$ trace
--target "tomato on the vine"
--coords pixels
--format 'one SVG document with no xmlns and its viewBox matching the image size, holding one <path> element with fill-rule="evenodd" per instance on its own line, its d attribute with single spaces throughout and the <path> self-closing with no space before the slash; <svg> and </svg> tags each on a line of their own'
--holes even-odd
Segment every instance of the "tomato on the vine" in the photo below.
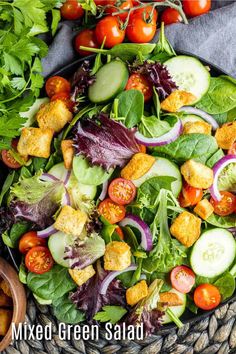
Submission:
<svg viewBox="0 0 236 354">
<path fill-rule="evenodd" d="M 69 93 L 71 88 L 70 85 L 69 81 L 59 76 L 52 76 L 54 77 L 50 77 L 46 82 L 45 89 L 47 94 L 50 98 L 54 95 L 60 93 L 65 92 Z"/>
<path fill-rule="evenodd" d="M 153 38 L 155 34 L 156 30 L 156 22 L 153 17 L 153 19 L 149 21 L 150 20 L 144 20 L 143 15 L 144 14 L 134 14 L 130 16 L 130 19 L 128 25 L 126 29 L 126 35 L 129 41 L 133 42 L 134 43 L 145 43 L 150 42 Z"/>
<path fill-rule="evenodd" d="M 181 207 L 187 207 L 196 205 L 202 198 L 203 196 L 203 190 L 200 188 L 196 188 L 191 186 L 185 182 L 184 182 L 182 190 L 179 196 L 179 202 Z"/>
<path fill-rule="evenodd" d="M 110 4 L 108 1 L 107 7 L 105 11 L 106 13 L 111 14 L 117 12 L 121 10 L 127 10 L 127 12 L 121 13 L 117 15 L 116 15 L 119 19 L 123 21 L 127 18 L 128 14 L 128 10 L 129 10 L 133 7 L 133 3 L 132 0 L 128 0 L 122 1 L 123 0 L 118 0 L 116 1 L 110 1 Z"/>
<path fill-rule="evenodd" d="M 220 193 L 222 197 L 223 198 L 219 201 L 217 201 L 212 198 L 211 197 L 210 202 L 214 208 L 214 213 L 221 216 L 226 216 L 231 214 L 235 212 L 236 208 L 236 196 L 233 194 L 227 191 L 221 191 Z"/>
<path fill-rule="evenodd" d="M 129 180 L 122 178 L 115 178 L 110 184 L 108 190 L 108 194 L 111 200 L 120 205 L 125 205 L 131 203 L 134 199 L 136 195 L 136 188 L 134 184 Z"/>
<path fill-rule="evenodd" d="M 134 10 L 131 15 L 132 16 L 141 15 L 139 16 L 148 21 L 151 20 L 155 20 L 153 21 L 157 22 L 158 14 L 157 10 L 151 6 L 149 5 L 142 8 Z"/>
<path fill-rule="evenodd" d="M 179 12 L 175 9 L 172 8 L 168 8 L 164 10 L 161 16 L 161 22 L 164 22 L 165 25 L 169 25 L 170 24 L 182 22 L 182 18 Z"/>
<path fill-rule="evenodd" d="M 60 100 L 64 102 L 67 108 L 71 111 L 73 111 L 74 104 L 70 99 L 70 94 L 67 92 L 61 92 L 56 94 L 51 97 L 51 101 Z"/>
<path fill-rule="evenodd" d="M 38 246 L 31 248 L 27 253 L 25 259 L 25 264 L 28 270 L 31 272 L 38 274 L 42 274 L 47 272 L 53 267 L 54 261 L 50 252 L 48 248 L 44 246 Z"/>
<path fill-rule="evenodd" d="M 30 249 L 36 246 L 46 246 L 47 242 L 46 239 L 38 237 L 36 231 L 30 231 L 26 233 L 20 238 L 19 245 L 19 250 L 22 254 L 26 254 Z"/>
<path fill-rule="evenodd" d="M 178 291 L 182 293 L 189 293 L 191 290 L 195 282 L 195 275 L 194 273 L 189 267 L 185 266 L 176 266 L 178 267 L 173 268 L 170 274 L 170 278 L 173 289 L 174 288 Z"/>
<path fill-rule="evenodd" d="M 111 199 L 107 198 L 99 204 L 98 209 L 99 214 L 112 224 L 115 224 L 121 221 L 125 216 L 126 211 L 124 206 L 123 205 L 119 205 L 113 202 Z"/>
<path fill-rule="evenodd" d="M 182 1 L 183 9 L 184 11 L 187 16 L 192 17 L 198 16 L 206 13 L 210 11 L 211 7 L 211 0 L 184 0 Z"/>
<path fill-rule="evenodd" d="M 194 301 L 196 305 L 200 308 L 204 310 L 209 310 L 213 309 L 219 305 L 221 301 L 221 296 L 219 291 L 217 287 L 211 284 L 201 284 L 195 289 L 194 294 Z"/>
<path fill-rule="evenodd" d="M 76 35 L 74 43 L 75 49 L 81 56 L 86 56 L 91 55 L 91 52 L 83 50 L 80 49 L 80 46 L 83 46 L 91 48 L 99 48 L 99 46 L 97 42 L 97 37 L 96 39 L 95 31 L 91 29 L 84 29 Z"/>
<path fill-rule="evenodd" d="M 133 73 L 135 74 L 131 74 L 126 85 L 126 88 L 124 89 L 128 90 L 135 89 L 141 91 L 144 96 L 144 101 L 146 102 L 150 100 L 152 98 L 153 94 L 153 90 L 152 85 L 144 75 L 137 73 Z"/>
<path fill-rule="evenodd" d="M 66 0 L 66 1 L 62 6 L 60 9 L 61 15 L 64 19 L 69 20 L 76 20 L 84 16 L 84 11 L 81 5 L 78 0 Z"/>
<path fill-rule="evenodd" d="M 122 43 L 125 37 L 125 31 L 122 27 L 122 25 L 116 17 L 110 16 L 106 16 L 97 23 L 95 31 L 96 36 L 99 46 L 103 43 L 105 37 L 105 42 L 104 46 L 107 48 L 111 48 L 116 45 Z"/>
</svg>

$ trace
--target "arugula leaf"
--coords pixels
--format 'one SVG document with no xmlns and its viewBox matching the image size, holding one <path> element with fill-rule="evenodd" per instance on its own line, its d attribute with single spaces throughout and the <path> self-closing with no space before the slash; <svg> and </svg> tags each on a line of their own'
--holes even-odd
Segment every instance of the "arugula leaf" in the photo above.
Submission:
<svg viewBox="0 0 236 354">
<path fill-rule="evenodd" d="M 104 311 L 97 312 L 95 316 L 93 318 L 101 322 L 111 322 L 112 324 L 116 324 L 127 312 L 127 310 L 120 306 L 105 306 L 101 309 Z"/>
</svg>

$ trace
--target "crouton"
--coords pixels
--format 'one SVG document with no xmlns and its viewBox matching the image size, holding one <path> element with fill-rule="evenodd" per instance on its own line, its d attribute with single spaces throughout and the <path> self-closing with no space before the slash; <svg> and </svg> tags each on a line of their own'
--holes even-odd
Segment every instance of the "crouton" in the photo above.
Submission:
<svg viewBox="0 0 236 354">
<path fill-rule="evenodd" d="M 130 247 L 127 243 L 118 241 L 113 241 L 106 245 L 106 248 L 104 256 L 104 269 L 107 270 L 116 271 L 125 269 L 130 266 L 131 262 L 131 254 Z"/>
<path fill-rule="evenodd" d="M 202 199 L 202 200 L 198 202 L 194 209 L 194 212 L 203 219 L 205 220 L 209 217 L 211 216 L 214 211 L 214 208 L 210 202 L 206 199 Z"/>
<path fill-rule="evenodd" d="M 86 282 L 87 282 L 87 280 L 94 276 L 96 272 L 95 271 L 92 265 L 90 265 L 81 270 L 75 269 L 69 269 L 69 273 L 72 278 L 78 286 L 80 286 Z"/>
<path fill-rule="evenodd" d="M 178 90 L 174 90 L 161 104 L 161 108 L 166 111 L 171 112 L 176 112 L 183 106 L 191 104 L 195 102 L 197 98 L 191 93 L 189 92 Z"/>
<path fill-rule="evenodd" d="M 50 129 L 43 130 L 39 128 L 23 128 L 21 132 L 21 134 L 17 147 L 17 149 L 20 155 L 25 156 L 31 155 L 32 156 L 47 158 L 50 156 L 50 149 L 51 143 L 53 136 L 53 131 Z"/>
<path fill-rule="evenodd" d="M 208 167 L 200 163 L 193 160 L 187 160 L 181 167 L 181 172 L 186 182 L 193 187 L 198 188 L 206 189 L 210 187 L 212 185 L 214 176 L 213 175 L 213 170 Z"/>
<path fill-rule="evenodd" d="M 162 292 L 164 293 L 160 293 L 160 297 L 159 302 L 165 304 L 167 306 L 178 306 L 183 305 L 183 301 L 181 299 L 178 295 L 178 294 L 171 292 Z"/>
<path fill-rule="evenodd" d="M 134 180 L 138 179 L 148 172 L 154 163 L 155 161 L 155 157 L 149 155 L 144 153 L 138 153 L 133 156 L 129 162 L 121 171 L 121 177 L 130 180 Z"/>
<path fill-rule="evenodd" d="M 62 152 L 64 163 L 65 168 L 67 169 L 71 169 L 72 167 L 72 165 L 74 154 L 73 140 L 62 140 L 61 145 Z"/>
<path fill-rule="evenodd" d="M 1 290 L 0 291 L 0 307 L 12 307 L 13 303 L 12 302 L 12 298 L 8 296 Z"/>
<path fill-rule="evenodd" d="M 219 147 L 223 149 L 227 149 L 227 150 L 231 148 L 233 144 L 236 140 L 236 121 L 232 122 L 226 123 L 216 130 L 216 132 L 215 137 L 217 141 Z"/>
<path fill-rule="evenodd" d="M 209 124 L 203 121 L 197 121 L 195 122 L 188 122 L 184 124 L 183 130 L 183 134 L 190 134 L 195 133 L 211 135 L 212 126 Z"/>
<path fill-rule="evenodd" d="M 201 231 L 201 219 L 197 217 L 191 213 L 186 211 L 184 211 L 174 220 L 170 228 L 170 231 L 173 236 L 181 243 L 186 247 L 190 247 L 196 242 L 200 235 Z"/>
<path fill-rule="evenodd" d="M 11 324 L 12 318 L 12 311 L 10 310 L 4 309 L 0 309 L 0 334 L 1 336 L 5 336 Z"/>
<path fill-rule="evenodd" d="M 126 301 L 128 305 L 133 306 L 137 304 L 137 303 L 148 295 L 148 288 L 147 284 L 145 280 L 143 280 L 131 287 L 126 290 Z"/>
<path fill-rule="evenodd" d="M 65 205 L 61 210 L 54 224 L 55 229 L 56 229 L 65 233 L 68 234 L 78 237 L 81 233 L 87 220 L 87 216 L 86 213 L 82 212 L 83 211 L 73 209 L 71 206 Z"/>
<path fill-rule="evenodd" d="M 60 132 L 64 127 L 67 123 L 71 121 L 73 115 L 72 114 L 68 109 L 63 101 L 59 100 L 55 100 L 45 104 L 41 106 L 39 110 L 36 115 L 36 119 L 40 128 L 43 129 L 50 129 L 54 131 L 55 132 Z"/>
<path fill-rule="evenodd" d="M 9 284 L 6 280 L 2 280 L 0 283 L 0 287 L 5 294 L 10 297 L 12 297 L 12 296 Z"/>
</svg>

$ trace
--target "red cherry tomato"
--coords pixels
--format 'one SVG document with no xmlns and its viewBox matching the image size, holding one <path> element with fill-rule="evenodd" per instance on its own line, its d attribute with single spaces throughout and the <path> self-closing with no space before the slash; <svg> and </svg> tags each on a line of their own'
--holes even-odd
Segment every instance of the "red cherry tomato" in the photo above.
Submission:
<svg viewBox="0 0 236 354">
<path fill-rule="evenodd" d="M 118 225 L 115 230 L 115 231 L 119 236 L 121 240 L 124 240 L 124 234 L 122 230 Z"/>
<path fill-rule="evenodd" d="M 2 158 L 3 161 L 6 166 L 13 169 L 17 169 L 21 167 L 21 163 L 20 165 L 11 154 L 11 150 L 2 150 L 1 154 Z"/>
<path fill-rule="evenodd" d="M 74 104 L 70 99 L 70 94 L 67 92 L 61 92 L 56 94 L 51 97 L 51 101 L 60 100 L 64 102 L 69 110 L 72 111 L 73 111 Z"/>
<path fill-rule="evenodd" d="M 148 22 L 148 20 L 154 20 L 152 21 L 157 22 L 158 14 L 157 10 L 154 8 L 153 10 L 153 6 L 149 6 L 151 5 L 135 10 L 132 12 L 132 16 L 140 15 L 141 18 L 145 18 Z"/>
<path fill-rule="evenodd" d="M 130 76 L 126 85 L 126 90 L 136 89 L 142 92 L 144 96 L 144 100 L 145 102 L 149 101 L 152 97 L 153 94 L 153 90 L 152 85 L 144 75 L 137 73 L 135 73 Z"/>
<path fill-rule="evenodd" d="M 64 19 L 69 20 L 76 20 L 84 16 L 84 11 L 81 5 L 78 0 L 67 0 L 62 6 L 60 9 L 61 15 Z"/>
<path fill-rule="evenodd" d="M 97 7 L 98 6 L 105 6 L 111 1 L 109 0 L 94 0 L 94 1 Z"/>
<path fill-rule="evenodd" d="M 182 1 L 183 9 L 184 11 L 187 16 L 192 17 L 198 16 L 206 13 L 210 11 L 211 7 L 211 0 L 184 0 Z"/>
<path fill-rule="evenodd" d="M 97 23 L 95 31 L 96 36 L 99 46 L 103 43 L 104 38 L 106 37 L 105 44 L 104 46 L 107 48 L 111 48 L 116 45 L 122 43 L 125 37 L 125 30 L 122 29 L 118 19 L 116 17 L 110 16 L 106 16 Z"/>
<path fill-rule="evenodd" d="M 232 147 L 228 150 L 228 154 L 231 155 L 236 155 L 236 142 L 234 143 L 233 143 Z"/>
<path fill-rule="evenodd" d="M 25 264 L 28 270 L 31 272 L 38 274 L 42 274 L 48 272 L 53 266 L 54 262 L 50 252 L 48 248 L 43 246 L 38 246 L 31 248 L 27 253 L 25 259 Z"/>
<path fill-rule="evenodd" d="M 115 224 L 121 221 L 125 216 L 126 211 L 124 206 L 114 203 L 111 199 L 107 198 L 99 204 L 98 209 L 99 214 L 112 224 Z"/>
<path fill-rule="evenodd" d="M 93 48 L 99 48 L 94 30 L 90 29 L 85 29 L 80 32 L 79 32 L 75 38 L 75 43 L 74 41 L 75 49 L 81 56 L 87 56 L 92 54 L 91 52 L 82 50 L 81 51 L 80 46 L 83 46 Z"/>
<path fill-rule="evenodd" d="M 183 207 L 187 207 L 196 205 L 202 198 L 203 197 L 203 193 L 202 189 L 193 187 L 188 184 L 185 181 L 181 192 L 179 198 L 180 206 Z"/>
<path fill-rule="evenodd" d="M 165 25 L 167 25 L 175 23 L 182 22 L 182 18 L 179 12 L 175 9 L 171 8 L 168 8 L 164 10 L 161 17 L 161 22 L 164 22 Z"/>
<path fill-rule="evenodd" d="M 170 274 L 170 278 L 173 289 L 174 288 L 178 291 L 182 293 L 189 293 L 191 290 L 195 282 L 195 275 L 191 269 L 186 266 L 178 266 L 174 268 L 173 268 Z"/>
<path fill-rule="evenodd" d="M 133 42 L 134 43 L 145 43 L 150 42 L 153 38 L 155 34 L 156 30 L 156 22 L 153 18 L 151 21 L 144 20 L 142 14 L 131 15 L 126 31 L 126 35 L 129 41 Z"/>
<path fill-rule="evenodd" d="M 22 236 L 19 243 L 19 250 L 22 254 L 26 254 L 30 249 L 36 246 L 46 246 L 47 242 L 46 239 L 45 239 L 38 237 L 36 232 L 34 231 L 29 231 Z"/>
<path fill-rule="evenodd" d="M 69 81 L 68 81 L 62 77 L 58 76 L 53 76 L 46 81 L 46 83 L 45 87 L 47 95 L 51 98 L 53 95 L 64 92 L 70 93 L 70 89 L 71 89 Z"/>
<path fill-rule="evenodd" d="M 194 301 L 196 305 L 200 308 L 204 310 L 211 310 L 218 306 L 220 304 L 221 300 L 221 296 L 219 291 L 217 287 L 213 285 L 209 284 L 201 284 L 195 289 L 194 294 Z"/>
<path fill-rule="evenodd" d="M 110 184 L 108 190 L 108 194 L 111 200 L 120 205 L 125 205 L 131 203 L 134 199 L 136 195 L 136 188 L 134 184 L 130 181 L 123 178 L 115 178 Z"/>
<path fill-rule="evenodd" d="M 223 198 L 219 201 L 217 201 L 212 198 L 211 197 L 210 202 L 214 208 L 214 213 L 221 216 L 226 216 L 231 214 L 235 212 L 236 208 L 236 196 L 233 194 L 227 191 L 221 191 L 220 193 L 222 197 Z"/>
<path fill-rule="evenodd" d="M 106 13 L 111 14 L 116 12 L 120 10 L 126 10 L 130 10 L 133 6 L 132 0 L 128 0 L 122 1 L 119 0 L 115 1 L 110 1 L 110 5 L 109 2 L 105 11 Z M 117 16 L 120 20 L 124 21 L 127 17 L 128 15 L 128 11 L 127 12 L 121 13 L 118 15 Z"/>
</svg>

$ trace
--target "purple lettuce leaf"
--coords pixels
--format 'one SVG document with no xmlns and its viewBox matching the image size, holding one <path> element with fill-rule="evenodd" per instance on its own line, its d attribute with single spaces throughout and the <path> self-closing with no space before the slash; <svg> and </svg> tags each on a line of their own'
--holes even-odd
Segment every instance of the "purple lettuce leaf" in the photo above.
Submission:
<svg viewBox="0 0 236 354">
<path fill-rule="evenodd" d="M 76 154 L 85 156 L 92 164 L 101 166 L 108 171 L 111 168 L 115 168 L 116 166 L 123 167 L 131 158 L 135 153 L 139 152 L 139 148 L 134 136 L 134 130 L 127 129 L 125 126 L 111 119 L 106 114 L 100 114 L 97 120 L 87 119 L 78 123 L 74 138 L 74 146 L 76 150 Z"/>
<path fill-rule="evenodd" d="M 84 94 L 90 85 L 92 85 L 95 81 L 95 76 L 91 74 L 90 62 L 87 60 L 85 60 L 78 70 L 74 73 L 71 84 L 72 90 L 71 95 L 71 99 L 73 102 L 77 102 L 79 96 Z"/>
<path fill-rule="evenodd" d="M 15 222 L 16 224 L 16 219 L 14 215 L 14 214 L 10 208 L 6 207 L 1 207 L 0 210 L 0 234 L 2 234 L 6 231 L 7 231 L 12 227 Z"/>
</svg>

